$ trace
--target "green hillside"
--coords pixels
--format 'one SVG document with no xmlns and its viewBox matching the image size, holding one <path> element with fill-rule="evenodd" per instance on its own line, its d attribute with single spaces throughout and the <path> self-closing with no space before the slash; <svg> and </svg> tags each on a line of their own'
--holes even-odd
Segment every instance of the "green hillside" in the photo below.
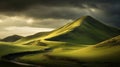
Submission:
<svg viewBox="0 0 120 67">
<path fill-rule="evenodd" d="M 18 59 L 17 61 L 25 63 L 30 63 L 38 65 L 42 65 L 46 67 L 55 67 L 53 66 L 62 67 L 85 67 L 83 66 L 88 67 L 106 67 L 107 63 L 109 65 L 108 67 L 111 65 L 109 64 L 114 64 L 114 62 L 116 66 L 120 61 L 120 36 L 117 36 L 113 38 L 102 42 L 95 45 L 84 46 L 80 46 L 74 47 L 76 46 L 70 46 L 72 47 L 67 46 L 55 48 L 50 52 L 42 53 L 33 54 L 25 55 L 21 57 L 16 58 Z"/>
<path fill-rule="evenodd" d="M 25 65 L 11 63 L 11 61 L 3 59 L 3 56 L 10 54 L 18 53 L 23 52 L 27 52 L 36 51 L 40 51 L 46 49 L 44 48 L 48 48 L 44 46 L 36 46 L 30 45 L 28 46 L 24 45 L 20 45 L 14 44 L 11 42 L 12 43 L 8 42 L 7 43 L 5 42 L 0 42 L 0 67 L 11 67 L 9 66 L 16 67 L 29 67 L 27 66 L 23 66 Z"/>
<path fill-rule="evenodd" d="M 110 63 L 118 62 L 116 63 L 120 62 L 119 58 L 120 60 L 120 35 L 118 36 L 113 38 L 102 42 L 97 44 L 93 46 L 86 47 L 84 48 L 71 51 L 64 52 L 60 51 L 61 52 L 56 52 L 50 53 L 51 56 L 60 58 L 65 59 L 63 58 L 76 60 L 80 62 L 112 62 Z"/>
<path fill-rule="evenodd" d="M 0 60 L 1 58 L 1 57 L 8 54 L 20 52 L 31 51 L 40 50 L 45 48 L 47 47 L 39 46 L 34 46 L 30 45 L 32 46 L 20 45 L 15 45 L 11 43 L 0 42 L 0 50 L 2 50 L 0 53 Z"/>
<path fill-rule="evenodd" d="M 13 36 L 9 36 L 0 40 L 0 41 L 7 42 L 14 42 L 22 38 L 23 38 L 23 36 L 15 35 L 11 35 Z"/>
<path fill-rule="evenodd" d="M 30 43 L 28 42 L 35 41 L 37 38 L 37 40 L 41 38 L 41 37 L 46 35 L 50 32 L 41 32 L 34 34 L 20 39 L 13 43 L 17 44 Z"/>
<path fill-rule="evenodd" d="M 100 22 L 89 16 L 86 16 L 82 17 L 71 23 L 69 23 L 66 25 L 62 27 L 51 32 L 46 36 L 41 39 L 44 39 L 52 41 L 60 41 L 73 43 L 86 44 L 95 44 L 105 40 L 111 38 L 120 34 L 120 30 L 117 29 L 106 25 L 101 23 L 102 22 Z"/>
<path fill-rule="evenodd" d="M 2 50 L 0 53 L 0 65 L 4 60 L 5 62 L 2 67 L 5 67 L 6 59 L 8 62 L 15 63 L 23 63 L 19 65 L 26 64 L 31 64 L 39 66 L 52 67 L 87 67 L 87 66 L 83 66 L 84 62 L 85 64 L 87 63 L 88 67 L 94 67 L 94 65 L 93 66 L 89 66 L 89 64 L 91 64 L 91 62 L 99 63 L 110 62 L 114 63 L 115 62 L 120 62 L 120 30 L 116 28 L 112 27 L 111 27 L 100 22 L 89 16 L 84 16 L 71 23 L 69 23 L 55 30 L 48 32 L 41 32 L 30 36 L 24 37 L 20 39 L 15 42 L 0 42 L 0 50 Z M 101 66 L 97 65 L 96 67 L 107 67 L 105 66 Z M 10 41 L 12 39 L 11 37 Z"/>
</svg>

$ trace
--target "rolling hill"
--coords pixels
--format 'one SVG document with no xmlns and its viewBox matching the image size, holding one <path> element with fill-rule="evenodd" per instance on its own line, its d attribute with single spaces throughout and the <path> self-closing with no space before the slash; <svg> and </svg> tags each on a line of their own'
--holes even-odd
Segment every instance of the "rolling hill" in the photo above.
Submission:
<svg viewBox="0 0 120 67">
<path fill-rule="evenodd" d="M 69 59 L 76 60 L 80 62 L 100 62 L 98 63 L 102 62 L 102 63 L 106 62 L 110 63 L 108 62 L 113 63 L 119 63 L 120 62 L 119 58 L 120 60 L 120 35 L 118 36 L 117 36 L 113 38 L 102 42 L 95 45 L 86 47 L 84 48 L 71 51 L 64 52 L 60 51 L 62 52 L 54 52 L 50 54 L 50 55 L 54 57 L 62 58 L 65 59 L 63 58 Z"/>
<path fill-rule="evenodd" d="M 29 43 L 29 40 L 31 42 L 32 41 L 36 41 L 34 40 L 39 39 L 43 36 L 48 34 L 50 32 L 41 32 L 34 34 L 20 39 L 13 43 L 16 43 L 14 44 L 25 43 L 23 42 L 27 43 L 25 42 Z"/>
<path fill-rule="evenodd" d="M 60 67 L 82 67 L 81 65 L 87 62 L 88 63 L 94 62 L 96 63 L 100 62 L 100 64 L 106 62 L 120 62 L 119 58 L 120 59 L 120 36 L 120 30 L 116 28 L 112 27 L 109 26 L 104 24 L 89 16 L 84 16 L 80 18 L 71 23 L 69 23 L 55 30 L 48 32 L 41 32 L 30 36 L 24 37 L 14 42 L 0 42 L 0 50 L 4 50 L 0 52 L 0 59 L 4 58 L 4 62 L 8 58 L 8 62 L 10 61 L 19 63 L 23 63 L 34 64 L 40 66 L 42 65 L 46 67 L 55 67 L 53 66 Z M 15 58 L 13 59 L 9 59 L 10 57 Z M 9 38 L 10 40 L 13 38 Z M 43 51 L 43 53 L 40 52 Z M 103 66 L 99 66 L 101 67 L 103 67 Z M 7 57 L 6 59 L 6 55 Z M 93 67 L 92 65 L 91 67 Z M 1 60 L 0 61 L 1 63 Z"/>
<path fill-rule="evenodd" d="M 5 38 L 0 40 L 0 41 L 9 42 L 14 42 L 22 38 L 23 38 L 23 36 L 15 35 L 11 35 L 13 36 L 9 36 Z"/>
<path fill-rule="evenodd" d="M 100 48 L 103 47 L 115 47 L 120 46 L 120 35 L 117 36 L 113 38 L 102 42 L 97 44 L 95 47 L 99 48 L 100 46 Z"/>
<path fill-rule="evenodd" d="M 62 27 L 50 32 L 48 35 L 41 38 L 42 39 L 53 41 L 59 41 L 72 43 L 87 44 L 95 44 L 105 40 L 111 38 L 120 34 L 120 30 L 116 28 L 111 27 L 100 22 L 93 18 L 89 16 L 84 16 L 71 23 L 69 23 L 66 25 Z"/>
<path fill-rule="evenodd" d="M 70 48 L 74 48 L 74 46 L 70 47 L 66 46 L 67 47 L 60 47 L 56 48 L 49 52 L 43 53 L 41 55 L 41 53 L 25 55 L 17 58 L 17 61 L 25 63 L 30 63 L 35 64 L 39 66 L 40 65 L 44 65 L 46 67 L 55 67 L 53 66 L 62 67 L 115 67 L 117 65 L 119 65 L 120 59 L 119 61 L 120 57 L 120 35 L 102 42 L 95 45 L 83 46 L 83 47 L 78 46 L 78 48 L 72 49 Z M 112 64 L 113 66 L 111 66 Z M 66 48 L 68 49 L 65 49 Z"/>
</svg>

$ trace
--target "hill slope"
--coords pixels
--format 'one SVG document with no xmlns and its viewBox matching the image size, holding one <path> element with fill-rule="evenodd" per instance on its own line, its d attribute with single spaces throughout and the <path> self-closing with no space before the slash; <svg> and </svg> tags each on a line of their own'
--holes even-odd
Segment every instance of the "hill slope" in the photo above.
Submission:
<svg viewBox="0 0 120 67">
<path fill-rule="evenodd" d="M 41 32 L 34 34 L 20 39 L 15 42 L 15 44 L 18 43 L 24 42 L 22 43 L 27 42 L 28 42 L 32 40 L 33 41 L 36 39 L 38 39 L 42 36 L 46 35 L 50 32 Z"/>
<path fill-rule="evenodd" d="M 54 57 L 58 57 L 59 59 L 59 57 L 65 59 L 63 58 L 77 60 L 83 62 L 120 62 L 119 58 L 120 60 L 120 35 L 118 36 L 113 38 L 102 42 L 93 46 L 86 47 L 84 48 L 71 51 L 63 52 L 63 51 L 49 54 Z"/>
<path fill-rule="evenodd" d="M 42 53 L 35 54 L 25 55 L 18 58 L 17 57 L 18 61 L 26 63 L 28 63 L 39 64 L 37 65 L 42 64 L 46 66 L 44 67 L 51 67 L 49 66 L 54 67 L 54 66 L 61 67 L 105 67 L 107 66 L 105 65 L 109 65 L 109 66 L 106 67 L 115 67 L 116 66 L 111 66 L 111 64 L 114 64 L 114 62 L 117 67 L 116 63 L 117 64 L 118 63 L 119 65 L 120 59 L 119 61 L 120 57 L 120 35 L 118 36 L 117 36 L 113 38 L 102 42 L 95 45 L 91 45 L 77 48 L 78 49 L 74 48 L 76 49 L 71 49 L 71 47 L 67 47 L 68 48 L 70 49 L 65 49 L 66 47 L 61 47 L 53 49 L 51 52 L 40 54 Z M 43 60 L 47 60 L 45 61 L 43 63 Z M 77 64 L 72 64 L 75 62 Z M 86 66 L 81 66 L 83 64 Z M 77 66 L 74 65 L 79 65 Z"/>
<path fill-rule="evenodd" d="M 113 47 L 120 46 L 120 35 L 117 36 L 113 38 L 102 42 L 97 44 L 98 45 L 95 45 L 96 48 L 107 47 Z"/>
<path fill-rule="evenodd" d="M 11 35 L 13 36 L 9 36 L 5 38 L 0 40 L 0 41 L 9 42 L 14 42 L 24 37 L 17 35 Z"/>
<path fill-rule="evenodd" d="M 82 17 L 71 23 L 69 23 L 66 25 L 60 28 L 53 31 L 46 36 L 41 39 L 44 39 L 54 41 L 60 41 L 73 43 L 86 44 L 95 44 L 105 40 L 111 38 L 120 34 L 120 30 L 106 25 L 101 23 L 102 22 L 100 22 L 89 16 L 86 16 Z"/>
</svg>

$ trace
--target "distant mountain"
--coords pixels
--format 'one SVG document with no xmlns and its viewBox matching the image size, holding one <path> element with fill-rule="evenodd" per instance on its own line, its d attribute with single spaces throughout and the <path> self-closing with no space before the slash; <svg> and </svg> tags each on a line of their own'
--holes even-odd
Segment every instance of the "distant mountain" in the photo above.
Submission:
<svg viewBox="0 0 120 67">
<path fill-rule="evenodd" d="M 90 16 L 86 16 L 82 17 L 71 23 L 68 23 L 68 24 L 64 26 L 49 33 L 47 36 L 46 36 L 42 38 L 48 40 L 53 41 L 57 41 L 68 42 L 72 43 L 87 44 L 96 44 L 103 41 L 118 35 L 120 34 L 120 30 L 116 28 L 112 27 L 111 27 L 100 22 Z"/>
<path fill-rule="evenodd" d="M 20 39 L 15 42 L 17 43 L 24 42 L 36 39 L 38 38 L 38 39 L 42 36 L 46 35 L 50 32 L 41 32 L 34 34 Z"/>
<path fill-rule="evenodd" d="M 5 38 L 0 40 L 0 41 L 9 42 L 14 42 L 22 38 L 23 38 L 23 36 L 15 35 L 11 35 L 13 36 L 9 36 Z"/>
</svg>

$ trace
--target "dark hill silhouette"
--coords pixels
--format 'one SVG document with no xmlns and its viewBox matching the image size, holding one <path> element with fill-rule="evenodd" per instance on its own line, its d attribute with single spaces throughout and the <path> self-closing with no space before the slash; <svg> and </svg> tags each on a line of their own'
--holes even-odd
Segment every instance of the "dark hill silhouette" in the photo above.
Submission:
<svg viewBox="0 0 120 67">
<path fill-rule="evenodd" d="M 23 36 L 15 35 L 11 35 L 13 36 L 9 36 L 5 38 L 0 40 L 0 41 L 9 42 L 14 42 L 22 38 L 23 38 Z"/>
</svg>

